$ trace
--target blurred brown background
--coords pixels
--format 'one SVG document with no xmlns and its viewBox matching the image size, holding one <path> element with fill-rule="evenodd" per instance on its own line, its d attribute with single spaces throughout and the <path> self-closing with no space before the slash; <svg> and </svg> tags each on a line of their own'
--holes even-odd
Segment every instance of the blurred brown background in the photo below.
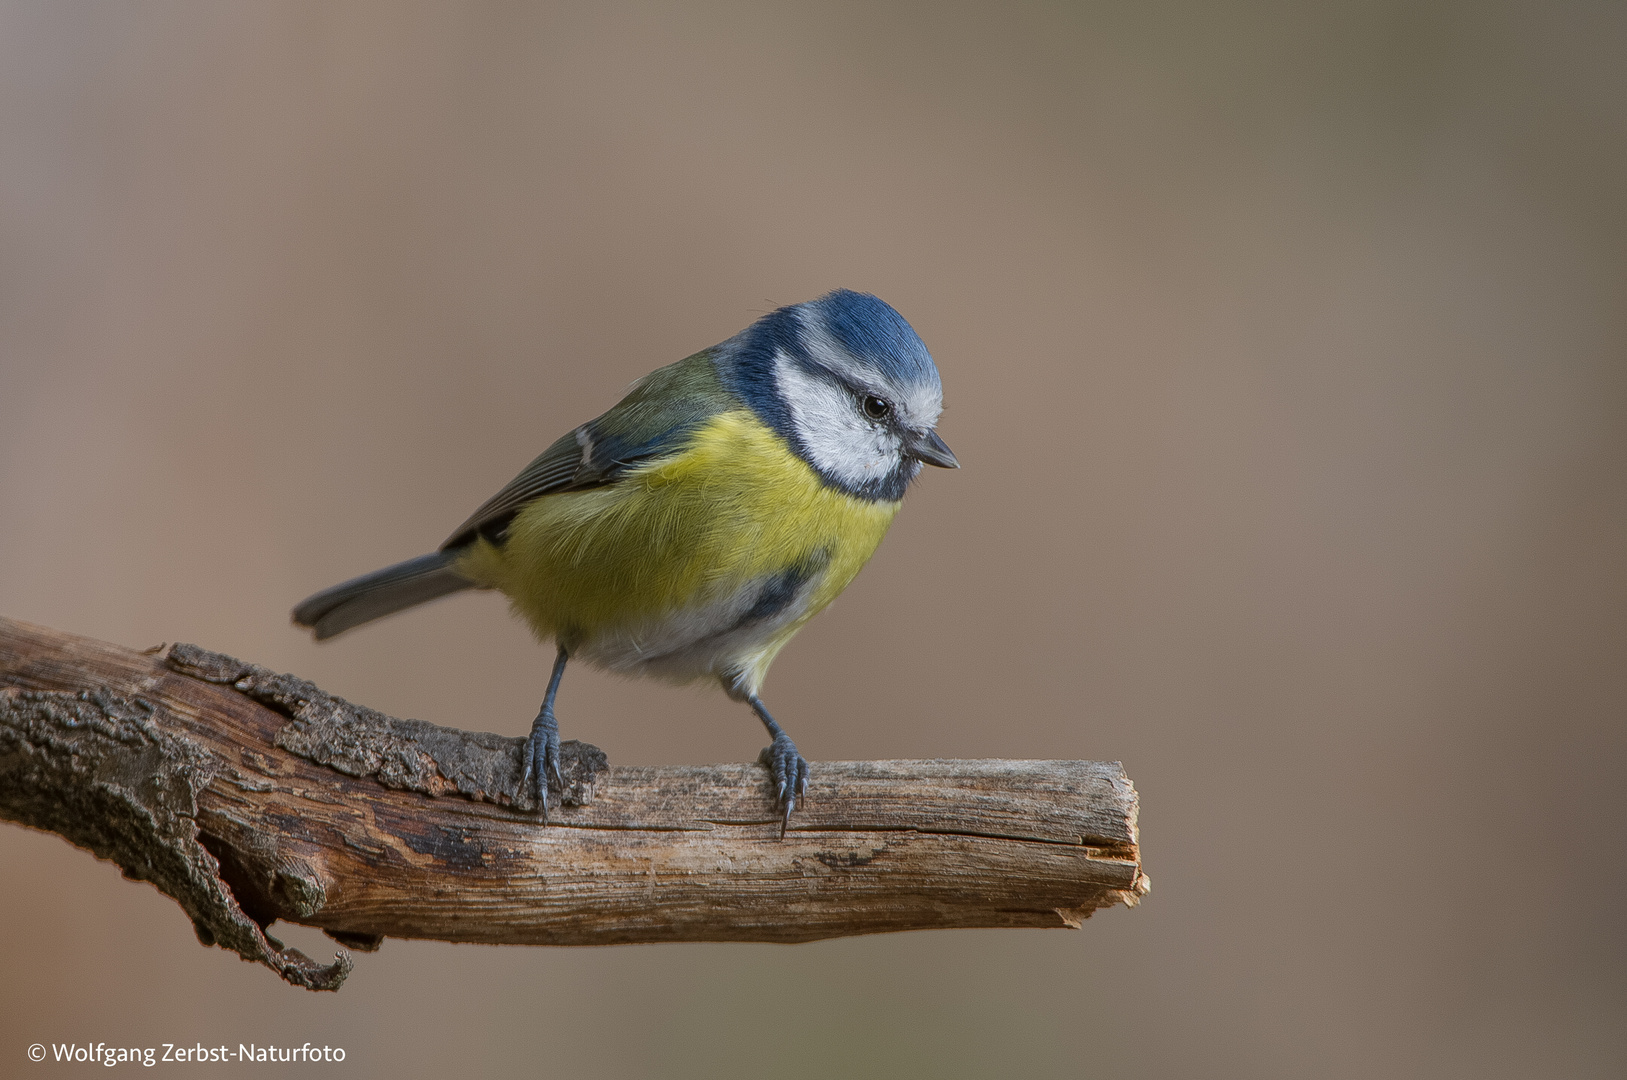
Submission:
<svg viewBox="0 0 1627 1080">
<path fill-rule="evenodd" d="M 795 946 L 666 946 L 567 951 L 388 941 L 336 996 L 304 993 L 195 939 L 176 905 L 53 837 L 0 826 L 0 1075 L 61 1072 L 23 1059 L 33 1041 L 331 1043 L 350 1053 L 334 1075 L 858 1076 L 1621 1077 L 1627 1065 L 1627 64 L 1627 9 L 1618 4 L 348 4 L 82 3 L 0 3 L 0 613 L 138 646 L 185 639 L 312 678 L 331 691 L 397 714 L 518 735 L 533 716 L 550 660 L 490 595 L 457 598 L 318 647 L 287 624 L 289 606 L 320 586 L 429 549 L 557 434 L 606 408 L 637 375 L 729 336 L 762 311 L 843 285 L 877 292 L 909 317 L 938 357 L 950 405 L 941 429 L 966 468 L 925 477 L 870 569 L 777 662 L 767 698 L 812 759 L 953 756 L 1121 758 L 1141 791 L 1150 898 L 1066 931 L 926 933 Z M 564 684 L 563 727 L 625 763 L 745 760 L 764 742 L 755 720 L 717 693 L 617 682 L 581 669 Z"/>
</svg>

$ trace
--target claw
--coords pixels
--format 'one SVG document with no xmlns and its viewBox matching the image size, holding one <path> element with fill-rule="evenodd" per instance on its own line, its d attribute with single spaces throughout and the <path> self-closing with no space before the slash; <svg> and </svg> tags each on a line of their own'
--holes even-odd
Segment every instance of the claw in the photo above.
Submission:
<svg viewBox="0 0 1627 1080">
<path fill-rule="evenodd" d="M 746 699 L 772 737 L 772 744 L 761 751 L 759 760 L 770 772 L 770 787 L 776 804 L 782 811 L 780 838 L 784 839 L 797 799 L 807 791 L 809 772 L 808 763 L 800 754 L 795 744 L 784 732 L 757 696 L 751 693 Z"/>
<path fill-rule="evenodd" d="M 773 744 L 762 751 L 760 761 L 771 772 L 771 790 L 777 807 L 781 812 L 780 836 L 782 840 L 788 829 L 790 817 L 796 806 L 798 798 L 807 791 L 809 767 L 789 737 L 780 732 L 775 735 Z"/>
<path fill-rule="evenodd" d="M 560 760 L 560 744 L 557 732 L 557 724 L 550 713 L 540 713 L 533 725 L 533 729 L 524 746 L 520 791 L 530 793 L 545 825 L 549 822 L 549 797 L 550 777 L 557 782 L 561 792 L 565 789 Z"/>
<path fill-rule="evenodd" d="M 522 801 L 526 793 L 531 793 L 534 806 L 540 810 L 543 825 L 548 825 L 548 796 L 551 777 L 563 793 L 566 789 L 562 768 L 557 722 L 553 713 L 555 697 L 568 659 L 568 651 L 562 644 L 557 654 L 547 692 L 522 751 L 522 768 L 518 796 Z"/>
</svg>

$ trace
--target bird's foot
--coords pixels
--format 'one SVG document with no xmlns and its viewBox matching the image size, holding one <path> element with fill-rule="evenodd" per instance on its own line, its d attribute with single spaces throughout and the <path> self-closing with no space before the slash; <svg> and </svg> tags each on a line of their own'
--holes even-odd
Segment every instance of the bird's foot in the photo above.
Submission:
<svg viewBox="0 0 1627 1080">
<path fill-rule="evenodd" d="M 772 744 L 761 751 L 759 761 L 769 769 L 777 806 L 782 810 L 780 837 L 783 838 L 798 797 L 806 792 L 809 776 L 809 766 L 789 736 L 782 732 L 775 735 Z"/>
<path fill-rule="evenodd" d="M 531 732 L 524 745 L 522 774 L 519 789 L 521 794 L 531 794 L 533 807 L 540 809 L 544 825 L 548 823 L 548 803 L 550 782 L 564 792 L 565 785 L 561 769 L 560 746 L 557 723 L 551 711 L 544 709 L 535 719 Z"/>
</svg>

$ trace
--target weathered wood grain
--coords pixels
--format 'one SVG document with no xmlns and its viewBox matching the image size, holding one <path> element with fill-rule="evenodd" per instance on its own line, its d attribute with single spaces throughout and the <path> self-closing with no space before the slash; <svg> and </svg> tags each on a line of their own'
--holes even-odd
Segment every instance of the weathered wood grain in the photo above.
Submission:
<svg viewBox="0 0 1627 1080">
<path fill-rule="evenodd" d="M 307 682 L 190 646 L 142 652 L 0 618 L 0 818 L 59 833 L 179 900 L 202 938 L 266 964 L 297 985 L 334 989 L 351 967 L 348 953 L 323 966 L 263 933 L 275 918 L 315 926 L 354 947 L 373 948 L 383 936 L 554 945 L 709 940 L 797 942 L 836 936 L 933 927 L 1075 927 L 1100 906 L 1135 903 L 1148 887 L 1139 862 L 1136 793 L 1117 762 L 981 760 L 815 762 L 809 791 L 781 841 L 766 770 L 757 763 L 675 767 L 608 767 L 595 747 L 566 744 L 567 788 L 545 827 L 518 791 L 520 740 L 392 718 L 325 694 Z"/>
</svg>

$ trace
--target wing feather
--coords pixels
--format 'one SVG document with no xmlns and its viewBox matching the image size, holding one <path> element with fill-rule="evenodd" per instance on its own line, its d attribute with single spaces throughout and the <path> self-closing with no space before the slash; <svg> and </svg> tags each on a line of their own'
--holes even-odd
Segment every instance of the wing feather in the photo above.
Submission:
<svg viewBox="0 0 1627 1080">
<path fill-rule="evenodd" d="M 482 535 L 495 542 L 499 541 L 514 516 L 529 502 L 546 494 L 569 489 L 583 457 L 574 431 L 555 442 L 502 489 L 479 508 L 442 544 L 442 551 L 462 547 Z"/>
<path fill-rule="evenodd" d="M 608 412 L 562 436 L 465 521 L 442 546 L 441 551 L 463 547 L 481 536 L 500 544 L 512 520 L 527 504 L 548 495 L 609 485 L 635 467 L 681 449 L 688 434 L 718 412 L 740 403 L 718 383 L 709 350 L 656 371 L 637 382 L 627 396 Z"/>
</svg>

